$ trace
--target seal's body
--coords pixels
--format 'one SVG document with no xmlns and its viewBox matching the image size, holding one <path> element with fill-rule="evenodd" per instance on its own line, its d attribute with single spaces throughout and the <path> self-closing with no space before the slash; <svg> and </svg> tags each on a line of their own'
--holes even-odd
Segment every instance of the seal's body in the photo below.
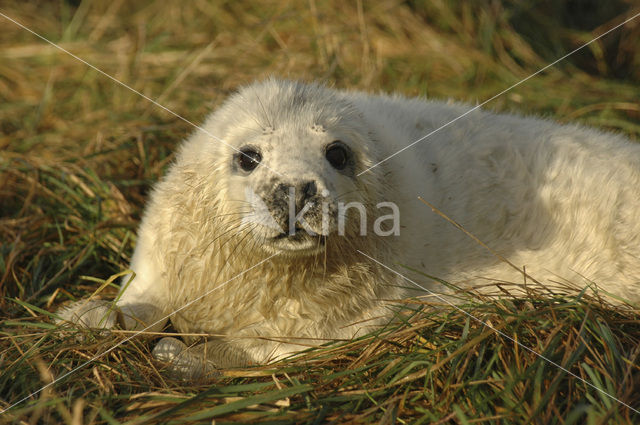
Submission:
<svg viewBox="0 0 640 425">
<path fill-rule="evenodd" d="M 445 128 L 435 130 L 471 109 L 467 106 L 389 96 L 337 91 L 313 84 L 270 80 L 243 88 L 211 116 L 195 134 L 183 143 L 166 177 L 155 186 L 142 221 L 131 268 L 136 273 L 117 301 L 124 327 L 161 329 L 168 314 L 180 332 L 210 334 L 207 343 L 189 351 L 178 340 L 163 339 L 155 351 L 160 358 L 174 358 L 174 370 L 191 378 L 203 372 L 201 358 L 221 367 L 269 361 L 331 339 L 349 338 L 389 319 L 387 301 L 413 295 L 401 277 L 363 254 L 405 274 L 401 264 L 461 286 L 484 284 L 486 293 L 498 293 L 494 282 L 523 282 L 523 273 L 498 258 L 504 257 L 539 282 L 564 279 L 581 288 L 592 281 L 606 291 L 634 302 L 640 298 L 640 147 L 619 136 L 571 125 L 563 126 L 544 120 L 475 110 Z M 62 318 L 95 326 L 109 309 L 105 304 L 78 302 L 62 312 Z M 490 247 L 494 254 L 419 202 L 419 195 Z M 419 284 L 438 293 L 446 290 L 422 277 Z M 391 155 L 430 133 L 429 137 L 385 161 Z M 111 315 L 104 324 L 112 327 L 117 316 Z"/>
</svg>

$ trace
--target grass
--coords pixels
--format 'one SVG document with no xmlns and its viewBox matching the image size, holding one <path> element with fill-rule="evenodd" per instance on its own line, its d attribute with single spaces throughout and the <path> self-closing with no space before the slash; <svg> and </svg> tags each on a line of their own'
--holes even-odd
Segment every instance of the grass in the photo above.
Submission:
<svg viewBox="0 0 640 425">
<path fill-rule="evenodd" d="M 216 423 L 256 422 L 275 423 L 484 423 L 633 424 L 640 416 L 598 390 L 612 394 L 638 410 L 640 406 L 640 320 L 636 312 L 610 306 L 587 294 L 565 297 L 533 293 L 527 299 L 492 302 L 476 298 L 464 304 L 464 309 L 596 387 L 590 386 L 458 311 L 419 303 L 398 325 L 355 341 L 323 347 L 277 365 L 225 371 L 215 382 L 188 384 L 167 379 L 149 354 L 154 343 L 134 338 L 66 378 L 0 416 L 0 423 Z M 587 1 L 390 1 L 345 3 L 331 0 L 244 2 L 78 1 L 28 2 L 4 0 L 0 11 L 197 124 L 237 86 L 270 75 L 325 81 L 338 87 L 481 102 L 633 14 L 632 2 L 620 0 L 597 6 Z M 172 159 L 174 147 L 191 132 L 190 126 L 1 17 L 0 44 L 0 408 L 4 408 L 127 338 L 126 333 L 89 334 L 81 344 L 73 331 L 55 332 L 50 316 L 63 302 L 89 296 L 109 277 L 127 268 L 146 193 Z M 486 105 L 496 110 L 547 116 L 561 122 L 578 122 L 640 138 L 640 53 L 637 48 L 640 26 L 635 21 Z M 101 295 L 112 298 L 117 290 L 110 284 Z"/>
</svg>

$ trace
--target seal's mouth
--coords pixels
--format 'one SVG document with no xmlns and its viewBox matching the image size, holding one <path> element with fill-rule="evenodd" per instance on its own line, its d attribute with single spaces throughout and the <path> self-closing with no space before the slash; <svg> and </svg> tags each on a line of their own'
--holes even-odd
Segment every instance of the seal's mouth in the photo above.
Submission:
<svg viewBox="0 0 640 425">
<path fill-rule="evenodd" d="M 305 230 L 301 227 L 296 226 L 296 227 L 293 233 L 287 232 L 283 232 L 272 238 L 275 240 L 287 239 L 293 241 L 300 241 L 308 237 L 315 238 L 320 235 L 312 235 Z"/>
<path fill-rule="evenodd" d="M 326 244 L 326 236 L 320 235 L 313 235 L 307 232 L 305 229 L 296 227 L 295 233 L 283 232 L 271 238 L 272 245 L 279 250 L 292 252 L 307 253 L 313 253 L 322 250 Z"/>
</svg>

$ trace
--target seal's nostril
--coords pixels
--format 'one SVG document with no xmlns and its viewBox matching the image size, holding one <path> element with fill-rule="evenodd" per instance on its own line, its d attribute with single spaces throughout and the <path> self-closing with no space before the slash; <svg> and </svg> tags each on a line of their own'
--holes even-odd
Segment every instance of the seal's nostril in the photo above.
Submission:
<svg viewBox="0 0 640 425">
<path fill-rule="evenodd" d="M 276 186 L 273 193 L 275 198 L 286 200 L 289 196 L 290 188 L 289 186 L 283 183 L 280 183 L 276 185 Z"/>
<path fill-rule="evenodd" d="M 302 185 L 301 194 L 303 198 L 309 198 L 315 196 L 317 192 L 317 187 L 315 181 L 312 181 L 305 183 Z"/>
</svg>

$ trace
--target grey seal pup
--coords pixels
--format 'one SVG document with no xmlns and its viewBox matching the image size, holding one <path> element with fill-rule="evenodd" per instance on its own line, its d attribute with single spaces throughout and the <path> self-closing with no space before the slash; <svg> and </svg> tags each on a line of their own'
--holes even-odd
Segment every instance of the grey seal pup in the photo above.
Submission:
<svg viewBox="0 0 640 425">
<path fill-rule="evenodd" d="M 485 293 L 498 294 L 497 286 L 513 281 L 516 291 L 524 276 L 419 202 L 420 195 L 505 258 L 541 283 L 564 279 L 579 288 L 594 283 L 605 293 L 637 303 L 640 293 L 640 146 L 621 136 L 573 125 L 560 125 L 548 120 L 476 110 L 449 126 L 439 127 L 470 110 L 466 105 L 336 90 L 316 84 L 271 79 L 243 87 L 207 118 L 202 127 L 180 145 L 176 160 L 152 191 L 138 233 L 138 239 L 130 267 L 135 273 L 124 278 L 116 306 L 104 301 L 79 301 L 59 311 L 63 320 L 94 327 L 161 330 L 168 318 L 179 332 L 209 334 L 206 342 L 190 346 L 174 338 L 162 338 L 153 352 L 158 358 L 170 361 L 173 373 L 190 380 L 222 367 L 270 362 L 325 341 L 351 338 L 387 322 L 393 315 L 392 301 L 415 295 L 410 284 L 383 264 L 417 278 L 426 289 L 443 293 L 443 286 L 397 265 L 405 265 L 464 287 L 483 284 Z M 432 132 L 430 137 L 395 155 L 402 148 Z"/>
</svg>

